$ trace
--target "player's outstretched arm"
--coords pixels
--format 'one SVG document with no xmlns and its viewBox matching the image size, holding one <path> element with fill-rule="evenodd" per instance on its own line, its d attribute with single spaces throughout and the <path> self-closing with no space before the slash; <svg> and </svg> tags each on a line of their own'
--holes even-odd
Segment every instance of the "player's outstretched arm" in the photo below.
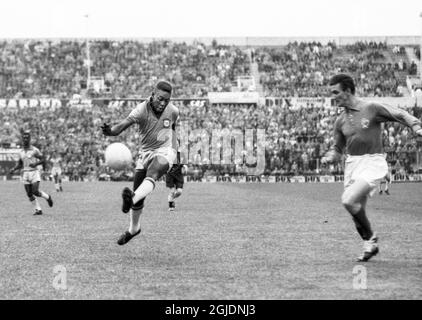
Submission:
<svg viewBox="0 0 422 320">
<path fill-rule="evenodd" d="M 401 123 L 411 128 L 414 133 L 420 137 L 422 133 L 421 128 L 421 120 L 420 120 L 401 108 L 385 104 L 377 103 L 373 103 L 377 111 L 377 119 L 383 122 L 388 121 L 392 121 Z"/>
<path fill-rule="evenodd" d="M 113 126 L 108 125 L 110 124 L 104 123 L 101 127 L 102 131 L 104 135 L 109 136 L 116 136 L 118 135 L 129 127 L 133 124 L 133 121 L 132 121 L 128 119 L 124 119 L 119 123 Z"/>
</svg>

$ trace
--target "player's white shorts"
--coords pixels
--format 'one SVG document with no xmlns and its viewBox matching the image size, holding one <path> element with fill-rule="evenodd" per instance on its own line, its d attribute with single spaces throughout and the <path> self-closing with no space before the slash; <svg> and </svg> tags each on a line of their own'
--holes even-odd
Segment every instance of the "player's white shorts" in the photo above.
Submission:
<svg viewBox="0 0 422 320">
<path fill-rule="evenodd" d="M 167 148 L 160 148 L 156 150 L 143 152 L 139 155 L 137 162 L 136 169 L 142 169 L 146 168 L 153 158 L 157 156 L 160 156 L 166 159 L 169 164 L 169 170 L 170 170 L 177 157 L 177 153 L 176 150 L 170 147 L 165 147 Z"/>
<path fill-rule="evenodd" d="M 344 187 L 346 188 L 352 184 L 355 181 L 359 179 L 366 181 L 370 185 L 371 189 L 370 195 L 373 195 L 379 183 L 385 176 L 388 172 L 388 165 L 385 158 L 385 155 L 381 154 L 365 154 L 367 155 L 355 156 L 347 156 L 345 163 L 344 182 Z"/>
<path fill-rule="evenodd" d="M 51 173 L 52 177 L 53 176 L 59 175 L 58 176 L 62 175 L 62 169 L 58 167 L 53 167 Z"/>
<path fill-rule="evenodd" d="M 383 178 L 381 182 L 385 182 L 390 181 L 392 180 L 392 176 L 391 171 L 388 171 L 387 173 Z"/>
<path fill-rule="evenodd" d="M 38 170 L 34 170 L 32 171 L 25 171 L 23 172 L 22 181 L 25 184 L 31 184 L 36 182 L 40 182 L 41 180 L 40 172 Z"/>
</svg>

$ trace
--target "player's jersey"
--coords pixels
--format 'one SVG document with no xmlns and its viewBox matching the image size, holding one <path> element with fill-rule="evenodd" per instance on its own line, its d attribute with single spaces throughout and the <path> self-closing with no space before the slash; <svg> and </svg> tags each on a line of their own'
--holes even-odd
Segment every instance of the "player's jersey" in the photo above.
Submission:
<svg viewBox="0 0 422 320">
<path fill-rule="evenodd" d="M 401 123 L 410 127 L 415 131 L 420 127 L 420 121 L 406 112 L 399 108 L 376 103 L 369 103 L 361 101 L 356 107 L 343 111 L 335 122 L 334 128 L 335 144 L 333 147 L 338 153 L 342 153 L 344 148 L 347 155 L 381 154 L 383 153 L 381 125 L 382 122 L 392 121 Z"/>
<path fill-rule="evenodd" d="M 41 158 L 42 154 L 39 149 L 34 146 L 30 146 L 30 148 L 26 150 L 24 149 L 20 151 L 19 156 L 23 163 L 23 171 L 33 171 L 38 170 L 37 168 L 33 168 L 28 165 L 38 162 L 39 162 L 39 158 L 37 158 L 37 156 Z"/>
<path fill-rule="evenodd" d="M 127 119 L 139 125 L 140 140 L 141 144 L 140 151 L 142 152 L 156 150 L 162 148 L 175 148 L 175 133 L 173 129 L 179 115 L 179 110 L 170 102 L 165 109 L 159 118 L 154 113 L 148 101 L 144 101 L 137 106 L 129 115 Z"/>
<path fill-rule="evenodd" d="M 51 158 L 50 161 L 52 163 L 52 167 L 55 168 L 61 168 L 61 164 L 62 160 L 61 157 L 57 157 L 55 158 Z"/>
</svg>

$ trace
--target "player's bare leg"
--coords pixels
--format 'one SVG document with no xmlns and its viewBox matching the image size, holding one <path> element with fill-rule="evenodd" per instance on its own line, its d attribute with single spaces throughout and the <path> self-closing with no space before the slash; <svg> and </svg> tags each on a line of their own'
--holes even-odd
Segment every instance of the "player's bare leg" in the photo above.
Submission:
<svg viewBox="0 0 422 320">
<path fill-rule="evenodd" d="M 29 200 L 34 207 L 35 211 L 34 215 L 42 215 L 42 210 L 40 205 L 38 201 L 32 191 L 32 185 L 30 184 L 25 184 L 24 187 Z"/>
<path fill-rule="evenodd" d="M 169 211 L 174 211 L 176 207 L 175 203 L 175 199 L 181 196 L 183 189 L 181 188 L 172 188 L 170 193 L 169 196 Z"/>
<path fill-rule="evenodd" d="M 63 191 L 62 184 L 62 180 L 60 175 L 59 174 L 55 174 L 53 177 L 54 181 L 54 183 L 56 191 L 57 192 Z"/>
<path fill-rule="evenodd" d="M 119 238 L 117 242 L 119 245 L 123 245 L 130 241 L 133 237 L 134 237 L 141 233 L 140 218 L 142 212 L 142 208 L 140 209 L 135 209 L 131 208 L 129 216 L 130 216 L 130 220 L 129 229 L 122 234 Z"/>
<path fill-rule="evenodd" d="M 41 190 L 39 190 L 39 186 L 40 182 L 36 182 L 32 184 L 32 192 L 36 197 L 40 197 L 44 198 L 47 202 L 50 208 L 51 207 L 53 206 L 53 202 L 52 197 L 48 194 Z"/>
<path fill-rule="evenodd" d="M 174 187 L 172 188 L 171 188 L 168 196 L 169 210 L 170 211 L 174 211 L 175 209 L 175 201 L 174 203 L 176 188 Z"/>
<path fill-rule="evenodd" d="M 389 175 L 387 175 L 385 179 L 386 180 L 385 183 L 385 188 L 384 190 L 387 195 L 391 194 L 389 192 L 389 187 L 391 183 L 391 179 Z"/>
<path fill-rule="evenodd" d="M 155 189 L 155 181 L 168 171 L 169 164 L 165 158 L 160 156 L 155 156 L 146 170 L 137 170 L 135 174 L 134 185 L 135 193 L 129 188 L 124 188 L 122 195 L 123 202 L 122 206 L 122 210 L 125 214 L 132 208 L 130 215 L 130 223 L 129 230 L 120 236 L 117 244 L 122 245 L 126 243 L 141 232 L 139 219 L 142 212 L 144 199 Z M 137 227 L 140 230 L 136 231 Z M 140 183 L 138 187 L 135 186 Z"/>
<path fill-rule="evenodd" d="M 128 230 L 123 233 L 119 238 L 117 242 L 119 245 L 123 245 L 130 241 L 130 240 L 141 232 L 140 218 L 144 204 L 144 199 L 132 205 L 131 203 L 129 218 L 129 226 Z M 144 180 L 146 176 L 146 170 L 136 170 L 134 178 L 133 187 L 135 191 Z M 133 192 L 130 188 L 125 188 L 122 193 L 123 201 L 125 201 L 125 197 L 130 203 L 132 202 Z"/>
<path fill-rule="evenodd" d="M 183 191 L 183 189 L 181 188 L 177 188 L 174 194 L 174 199 L 175 199 L 181 196 L 181 195 Z"/>
<path fill-rule="evenodd" d="M 155 181 L 157 180 L 167 172 L 169 168 L 169 164 L 166 158 L 159 156 L 154 157 L 148 167 L 145 178 L 139 187 L 135 190 L 131 200 L 126 196 L 130 193 L 127 192 L 123 197 L 123 201 L 122 212 L 128 212 L 131 205 L 138 202 L 142 200 L 147 196 L 154 190 L 155 186 Z"/>
<path fill-rule="evenodd" d="M 59 192 L 60 190 L 60 189 L 58 181 L 58 175 L 56 174 L 53 176 L 55 188 L 56 192 Z"/>
<path fill-rule="evenodd" d="M 363 180 L 357 180 L 345 190 L 342 196 L 342 203 L 346 210 L 351 214 L 357 230 L 359 234 L 364 241 L 364 252 L 358 259 L 358 261 L 367 261 L 379 252 L 377 244 L 377 237 L 371 228 L 371 226 L 366 214 L 366 207 L 367 199 L 371 190 L 371 188 L 367 182 Z"/>
<path fill-rule="evenodd" d="M 149 165 L 147 170 L 137 170 L 135 174 L 134 183 L 134 192 L 129 188 L 124 188 L 122 195 L 123 204 L 122 205 L 122 210 L 125 214 L 131 210 L 130 217 L 130 223 L 129 230 L 120 236 L 117 244 L 122 245 L 126 243 L 141 232 L 140 223 L 140 216 L 142 212 L 144 199 L 155 189 L 155 181 L 168 171 L 169 165 L 168 161 L 163 156 L 155 156 Z"/>
<path fill-rule="evenodd" d="M 133 209 L 132 207 L 130 214 L 130 222 L 129 229 L 128 231 L 132 234 L 134 234 L 140 231 L 141 227 L 140 223 L 140 219 L 142 212 L 143 209 L 142 208 L 138 209 Z"/>
</svg>

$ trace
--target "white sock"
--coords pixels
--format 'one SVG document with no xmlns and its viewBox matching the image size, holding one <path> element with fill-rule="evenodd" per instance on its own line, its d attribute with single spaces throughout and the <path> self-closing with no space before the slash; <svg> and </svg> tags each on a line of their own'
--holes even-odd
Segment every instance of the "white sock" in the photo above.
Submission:
<svg viewBox="0 0 422 320">
<path fill-rule="evenodd" d="M 48 198 L 49 200 L 49 195 L 43 191 L 40 191 L 41 197 L 47 200 Z"/>
<path fill-rule="evenodd" d="M 33 200 L 31 200 L 32 205 L 34 206 L 36 211 L 40 211 L 41 209 L 41 207 L 37 199 L 36 198 Z"/>
<path fill-rule="evenodd" d="M 168 196 L 168 202 L 173 202 L 174 200 L 174 194 L 175 190 L 173 189 L 172 188 Z"/>
<path fill-rule="evenodd" d="M 57 192 L 60 188 L 60 186 L 57 182 L 55 185 L 56 190 Z"/>
<path fill-rule="evenodd" d="M 181 189 L 177 189 L 174 193 L 174 199 L 179 197 L 182 193 Z"/>
<path fill-rule="evenodd" d="M 136 209 L 138 210 L 131 209 L 129 214 L 130 218 L 129 232 L 133 235 L 135 233 L 139 230 L 140 230 L 140 218 L 142 211 L 142 209 Z"/>
<path fill-rule="evenodd" d="M 152 178 L 148 177 L 147 177 L 135 191 L 135 193 L 132 199 L 134 204 L 143 199 L 153 191 L 155 187 L 155 182 Z"/>
</svg>

